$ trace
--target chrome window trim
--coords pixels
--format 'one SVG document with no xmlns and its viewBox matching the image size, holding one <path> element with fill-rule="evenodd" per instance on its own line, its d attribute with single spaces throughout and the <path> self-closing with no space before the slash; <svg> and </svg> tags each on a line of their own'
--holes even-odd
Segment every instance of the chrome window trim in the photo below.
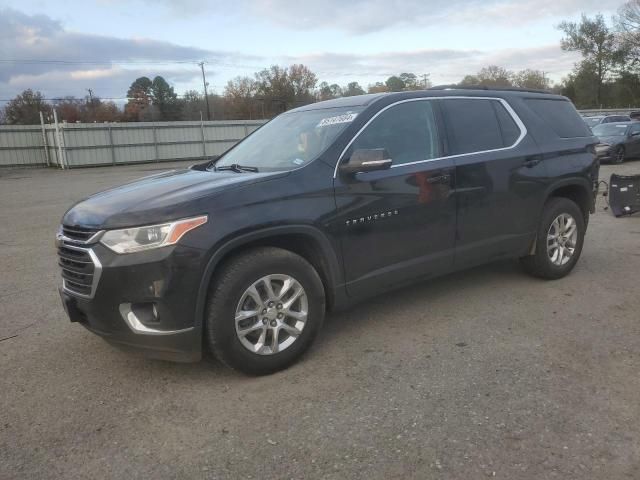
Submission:
<svg viewBox="0 0 640 480">
<path fill-rule="evenodd" d="M 503 105 L 518 127 L 520 131 L 520 136 L 511 146 L 494 149 L 445 156 L 393 165 L 389 168 L 397 168 L 429 162 L 465 156 L 504 151 L 516 148 L 526 136 L 528 132 L 525 125 L 511 106 L 505 99 L 497 97 L 459 96 L 446 96 L 442 97 L 425 97 L 406 99 L 395 102 L 387 106 L 380 110 L 359 129 L 341 153 L 335 167 L 333 178 L 337 179 L 337 172 L 346 152 L 366 128 L 381 114 L 387 110 L 397 105 L 410 102 L 454 99 L 477 100 L 495 100 L 499 102 Z"/>
<path fill-rule="evenodd" d="M 70 249 L 87 252 L 94 265 L 94 271 L 90 295 L 83 294 L 67 288 L 65 278 L 62 279 L 62 288 L 64 292 L 74 296 L 86 299 L 92 299 L 95 295 L 102 272 L 102 265 L 94 251 L 89 248 L 84 248 L 64 243 L 60 245 Z"/>
</svg>

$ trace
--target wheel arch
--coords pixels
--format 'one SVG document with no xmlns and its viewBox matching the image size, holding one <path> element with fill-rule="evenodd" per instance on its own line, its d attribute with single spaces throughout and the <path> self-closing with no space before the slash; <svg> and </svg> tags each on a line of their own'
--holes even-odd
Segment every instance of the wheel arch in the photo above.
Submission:
<svg viewBox="0 0 640 480">
<path fill-rule="evenodd" d="M 568 179 L 553 185 L 546 194 L 545 204 L 550 198 L 557 197 L 565 197 L 575 202 L 584 214 L 585 223 L 588 223 L 589 214 L 595 212 L 595 204 L 592 186 L 586 179 L 580 178 Z"/>
<path fill-rule="evenodd" d="M 329 239 L 318 228 L 308 225 L 272 227 L 246 233 L 225 241 L 215 248 L 207 263 L 201 278 L 197 299 L 196 310 L 196 322 L 203 322 L 210 282 L 216 273 L 223 264 L 234 256 L 250 248 L 262 246 L 268 246 L 286 249 L 303 257 L 314 267 L 320 276 L 324 286 L 328 310 L 337 304 L 343 302 L 339 290 L 339 286 L 344 284 L 342 270 L 336 253 Z"/>
<path fill-rule="evenodd" d="M 585 178 L 569 178 L 555 183 L 548 188 L 545 197 L 538 215 L 539 222 L 540 222 L 544 211 L 544 207 L 551 198 L 563 197 L 571 200 L 575 202 L 581 210 L 584 216 L 585 225 L 588 225 L 589 215 L 595 212 L 595 201 L 590 183 Z M 535 235 L 528 250 L 528 254 L 531 255 L 535 252 L 536 246 L 536 239 Z"/>
</svg>

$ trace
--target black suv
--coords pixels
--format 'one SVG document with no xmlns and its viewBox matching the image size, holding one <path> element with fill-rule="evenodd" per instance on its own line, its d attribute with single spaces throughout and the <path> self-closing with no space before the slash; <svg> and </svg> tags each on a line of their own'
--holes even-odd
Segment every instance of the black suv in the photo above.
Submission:
<svg viewBox="0 0 640 480">
<path fill-rule="evenodd" d="M 114 344 L 143 350 L 152 356 L 182 361 L 197 361 L 205 349 L 226 364 L 251 374 L 269 373 L 289 366 L 309 347 L 321 326 L 325 312 L 412 282 L 504 258 L 519 258 L 525 270 L 541 278 L 556 279 L 569 274 L 580 256 L 589 215 L 593 210 L 599 168 L 593 147 L 598 142 L 566 97 L 530 91 L 442 89 L 438 90 L 357 96 L 313 104 L 279 115 L 215 161 L 186 169 L 166 172 L 99 193 L 73 206 L 64 216 L 57 240 L 62 277 L 61 296 L 69 317 Z"/>
</svg>

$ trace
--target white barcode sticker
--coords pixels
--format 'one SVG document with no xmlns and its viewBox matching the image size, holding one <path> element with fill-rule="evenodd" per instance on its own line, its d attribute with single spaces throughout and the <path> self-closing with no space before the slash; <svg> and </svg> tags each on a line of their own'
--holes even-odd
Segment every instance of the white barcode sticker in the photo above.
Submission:
<svg viewBox="0 0 640 480">
<path fill-rule="evenodd" d="M 328 117 L 321 120 L 315 128 L 320 128 L 333 125 L 344 123 L 349 123 L 353 121 L 357 117 L 358 113 L 347 113 L 332 117 Z"/>
</svg>

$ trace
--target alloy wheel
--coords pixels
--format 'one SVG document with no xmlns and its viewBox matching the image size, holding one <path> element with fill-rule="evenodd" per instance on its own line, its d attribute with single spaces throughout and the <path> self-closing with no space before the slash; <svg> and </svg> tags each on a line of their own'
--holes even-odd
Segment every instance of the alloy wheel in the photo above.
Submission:
<svg viewBox="0 0 640 480">
<path fill-rule="evenodd" d="M 245 348 L 254 353 L 262 355 L 270 355 L 278 353 L 290 347 L 299 337 L 306 324 L 308 315 L 308 299 L 305 291 L 301 284 L 293 277 L 283 274 L 273 274 L 260 278 L 245 290 L 238 303 L 235 314 L 235 325 L 237 337 Z"/>
<path fill-rule="evenodd" d="M 547 253 L 550 260 L 554 265 L 562 266 L 568 263 L 575 252 L 578 236 L 577 224 L 573 216 L 567 213 L 561 213 L 551 224 L 547 236 Z"/>
</svg>

